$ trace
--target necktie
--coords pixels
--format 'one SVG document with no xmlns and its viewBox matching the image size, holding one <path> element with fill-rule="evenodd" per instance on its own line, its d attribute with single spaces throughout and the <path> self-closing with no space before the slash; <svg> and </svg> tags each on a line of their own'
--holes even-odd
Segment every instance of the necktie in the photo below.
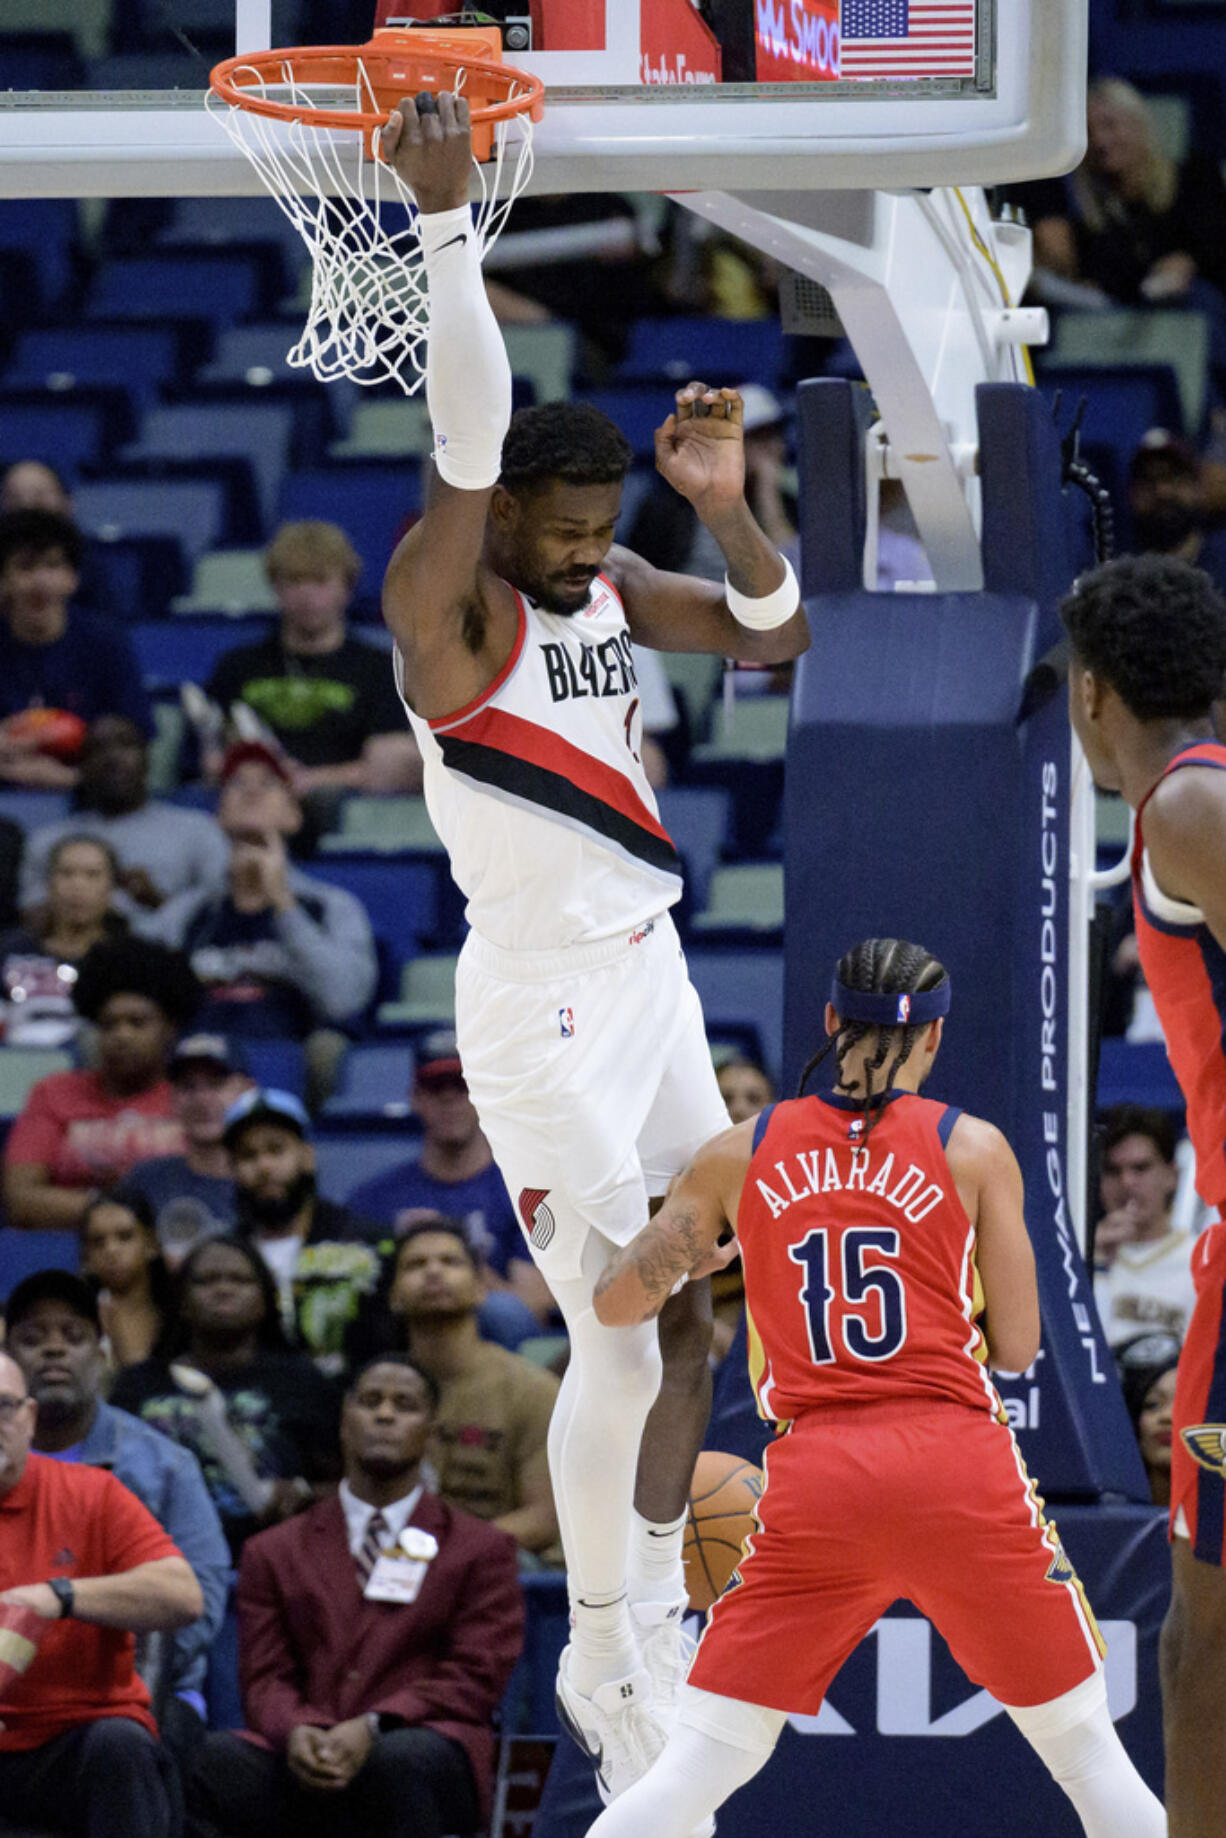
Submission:
<svg viewBox="0 0 1226 1838">
<path fill-rule="evenodd" d="M 388 1538 L 390 1528 L 381 1511 L 376 1510 L 368 1522 L 362 1544 L 355 1560 L 359 1587 L 364 1592 L 381 1550 Z"/>
</svg>

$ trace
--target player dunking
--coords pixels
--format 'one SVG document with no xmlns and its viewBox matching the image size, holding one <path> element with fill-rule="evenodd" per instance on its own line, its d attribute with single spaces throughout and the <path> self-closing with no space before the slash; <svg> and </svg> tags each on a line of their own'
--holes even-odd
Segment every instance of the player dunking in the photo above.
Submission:
<svg viewBox="0 0 1226 1838">
<path fill-rule="evenodd" d="M 468 1086 L 538 1263 L 566 1320 L 572 1356 L 553 1417 L 548 1448 L 571 1594 L 572 1634 L 558 1677 L 561 1715 L 594 1760 L 607 1795 L 639 1775 L 663 1742 L 661 1715 L 684 1675 L 682 1538 L 688 1485 L 709 1409 L 710 1300 L 682 1293 L 656 1323 L 609 1331 L 593 1315 L 592 1290 L 613 1248 L 628 1241 L 689 1154 L 726 1124 L 694 993 L 668 912 L 680 892 L 679 865 L 639 759 L 641 721 L 630 642 L 783 663 L 805 649 L 807 629 L 792 570 L 756 524 L 745 502 L 740 403 L 736 392 L 689 385 L 657 436 L 657 468 L 694 506 L 728 560 L 724 587 L 660 572 L 611 542 L 632 451 L 608 418 L 580 405 L 552 403 L 510 419 L 510 366 L 485 294 L 467 204 L 471 157 L 467 105 L 440 94 L 436 111 L 406 100 L 390 119 L 383 146 L 418 201 L 430 307 L 426 384 L 436 453 L 424 516 L 393 556 L 383 593 L 402 692 L 424 761 L 426 799 L 467 902 L 471 930 L 457 972 L 457 1031 Z"/>
<path fill-rule="evenodd" d="M 1192 1247 L 1197 1298 L 1179 1363 L 1172 1429 L 1171 1517 L 1173 1594 L 1161 1641 L 1168 1808 L 1172 1838 L 1217 1838 L 1223 1829 L 1222 1758 L 1226 1743 L 1226 1277 L 1226 833 L 1226 749 L 1216 738 L 1211 711 L 1226 687 L 1226 605 L 1207 575 L 1187 564 L 1159 557 L 1123 558 L 1079 579 L 1062 609 L 1071 644 L 1070 711 L 1097 785 L 1120 793 L 1137 814 L 1133 867 L 1134 917 L 1141 963 L 1186 1104 L 1199 1195 L 1220 1214 Z"/>
<path fill-rule="evenodd" d="M 966 1674 L 996 1696 L 1070 1798 L 1091 1838 L 1162 1838 L 1166 1817 L 1122 1748 L 1108 1713 L 1099 1633 L 1079 1582 L 1025 1470 L 987 1366 L 1024 1370 L 1039 1349 L 1039 1301 L 1016 1158 L 993 1125 L 917 1095 L 939 1050 L 951 989 L 944 967 L 916 944 L 873 938 L 839 961 L 826 1011 L 827 1043 L 804 1077 L 834 1048 L 838 1067 L 834 1094 L 780 1103 L 726 1132 L 697 1153 L 653 1222 L 611 1260 L 597 1286 L 596 1313 L 611 1325 L 649 1320 L 680 1276 L 704 1263 L 733 1224 L 743 1259 L 755 1386 L 761 1410 L 787 1431 L 766 1453 L 766 1484 L 739 1577 L 712 1610 L 665 1753 L 592 1827 L 592 1838 L 681 1838 L 765 1764 L 789 1712 L 816 1713 L 837 1670 L 895 1598 L 909 1598 L 941 1631 Z"/>
</svg>

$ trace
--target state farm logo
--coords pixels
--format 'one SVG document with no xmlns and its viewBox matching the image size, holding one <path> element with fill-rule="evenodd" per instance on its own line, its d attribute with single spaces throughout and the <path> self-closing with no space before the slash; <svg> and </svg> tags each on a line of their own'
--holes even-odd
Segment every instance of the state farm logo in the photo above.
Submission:
<svg viewBox="0 0 1226 1838">
<path fill-rule="evenodd" d="M 662 52 L 658 63 L 652 63 L 650 54 L 645 52 L 641 58 L 641 80 L 643 84 L 667 85 L 690 84 L 714 84 L 717 80 L 717 73 L 711 69 L 691 69 L 684 52 L 672 53 Z"/>
</svg>

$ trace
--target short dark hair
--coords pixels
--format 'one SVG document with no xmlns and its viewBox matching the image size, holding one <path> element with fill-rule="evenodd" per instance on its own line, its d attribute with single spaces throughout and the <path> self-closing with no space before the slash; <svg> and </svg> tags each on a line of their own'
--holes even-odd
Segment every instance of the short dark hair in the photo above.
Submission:
<svg viewBox="0 0 1226 1838">
<path fill-rule="evenodd" d="M 558 479 L 579 486 L 621 483 L 633 462 L 633 448 L 610 418 L 592 405 L 578 402 L 556 401 L 518 411 L 512 418 L 502 449 L 500 483 L 514 495 Z"/>
<path fill-rule="evenodd" d="M 84 539 L 78 526 L 68 517 L 59 512 L 41 508 L 29 508 L 0 513 L 0 571 L 12 556 L 23 553 L 41 555 L 56 549 L 62 550 L 70 566 L 79 572 L 84 549 Z"/>
<path fill-rule="evenodd" d="M 356 1392 L 367 1373 L 376 1366 L 387 1365 L 402 1367 L 416 1374 L 422 1381 L 430 1398 L 432 1411 L 437 1411 L 440 1401 L 440 1389 L 437 1381 L 407 1354 L 396 1350 L 390 1350 L 374 1354 L 363 1360 L 352 1373 L 345 1387 L 345 1396 L 349 1397 Z"/>
<path fill-rule="evenodd" d="M 480 1272 L 483 1261 L 461 1220 L 440 1213 L 430 1217 L 415 1219 L 402 1233 L 398 1234 L 395 1255 L 395 1266 L 398 1270 L 404 1248 L 416 1239 L 426 1234 L 445 1234 L 453 1237 L 460 1243 L 474 1272 Z"/>
<path fill-rule="evenodd" d="M 130 1212 L 146 1232 L 152 1235 L 156 1235 L 156 1217 L 152 1203 L 144 1192 L 134 1186 L 119 1182 L 96 1193 L 87 1206 L 80 1220 L 80 1232 L 83 1240 L 88 1223 L 96 1211 L 105 1206 L 116 1206 Z"/>
<path fill-rule="evenodd" d="M 1141 721 L 1205 717 L 1226 688 L 1226 602 L 1207 573 L 1185 562 L 1157 554 L 1121 557 L 1079 577 L 1060 609 L 1076 658 L 1113 688 L 1132 714 Z"/>
<path fill-rule="evenodd" d="M 257 1343 L 265 1350 L 283 1352 L 291 1350 L 281 1315 L 280 1301 L 275 1279 L 256 1245 L 249 1239 L 237 1233 L 217 1233 L 200 1240 L 194 1245 L 174 1274 L 172 1295 L 158 1342 L 154 1349 L 154 1357 L 169 1361 L 188 1349 L 191 1331 L 184 1318 L 183 1307 L 189 1285 L 201 1256 L 220 1247 L 240 1253 L 247 1261 L 261 1291 L 263 1315 L 256 1329 Z"/>
<path fill-rule="evenodd" d="M 178 1032 L 186 1026 L 202 1000 L 203 989 L 184 953 L 153 941 L 129 936 L 95 943 L 82 960 L 73 993 L 74 1007 L 87 1021 L 96 1022 L 103 1007 L 116 994 L 140 995 L 155 1003 Z"/>
<path fill-rule="evenodd" d="M 1129 1136 L 1139 1135 L 1151 1141 L 1164 1162 L 1174 1164 L 1179 1138 L 1179 1130 L 1175 1118 L 1167 1111 L 1131 1103 L 1121 1103 L 1106 1109 L 1099 1115 L 1100 1151 L 1103 1158 Z"/>
<path fill-rule="evenodd" d="M 119 860 L 111 844 L 103 838 L 83 830 L 70 832 L 58 838 L 48 852 L 46 870 L 48 876 L 54 871 L 65 851 L 71 847 L 86 845 L 98 851 L 107 861 L 113 883 L 118 883 L 120 871 Z"/>
</svg>

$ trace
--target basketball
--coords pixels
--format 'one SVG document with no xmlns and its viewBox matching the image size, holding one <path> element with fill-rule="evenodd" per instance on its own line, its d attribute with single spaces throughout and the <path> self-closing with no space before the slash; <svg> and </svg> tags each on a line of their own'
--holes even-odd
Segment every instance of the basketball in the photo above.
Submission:
<svg viewBox="0 0 1226 1838">
<path fill-rule="evenodd" d="M 683 1549 L 687 1592 L 692 1609 L 705 1610 L 721 1595 L 741 1557 L 746 1537 L 755 1529 L 755 1507 L 765 1485 L 762 1470 L 740 1456 L 717 1451 L 703 1451 L 698 1458 L 691 1487 Z"/>
<path fill-rule="evenodd" d="M 86 731 L 86 724 L 80 717 L 66 710 L 35 706 L 19 712 L 6 720 L 6 731 L 14 741 L 32 743 L 40 753 L 69 762 L 74 761 L 80 753 Z"/>
</svg>

